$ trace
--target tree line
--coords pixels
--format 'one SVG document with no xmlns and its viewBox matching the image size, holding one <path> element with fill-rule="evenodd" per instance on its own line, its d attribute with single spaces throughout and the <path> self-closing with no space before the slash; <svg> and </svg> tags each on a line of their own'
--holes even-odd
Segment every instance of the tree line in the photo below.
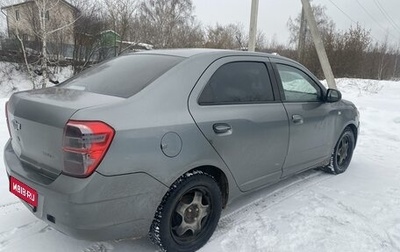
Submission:
<svg viewBox="0 0 400 252">
<path fill-rule="evenodd" d="M 335 24 L 325 13 L 326 7 L 317 4 L 313 9 L 318 25 L 332 69 L 336 77 L 364 78 L 371 79 L 398 79 L 400 76 L 400 70 L 398 65 L 399 53 L 399 44 L 395 45 L 389 44 L 388 33 L 381 42 L 374 41 L 369 30 L 363 27 L 359 24 L 355 24 L 346 30 L 340 30 L 336 29 Z M 290 44 L 295 46 L 293 50 L 283 47 L 278 49 L 282 54 L 295 59 L 299 61 L 307 67 L 320 78 L 324 77 L 321 69 L 310 33 L 306 25 L 305 33 L 300 33 L 302 20 L 301 13 L 294 19 L 289 19 L 287 25 L 290 32 Z"/>
</svg>

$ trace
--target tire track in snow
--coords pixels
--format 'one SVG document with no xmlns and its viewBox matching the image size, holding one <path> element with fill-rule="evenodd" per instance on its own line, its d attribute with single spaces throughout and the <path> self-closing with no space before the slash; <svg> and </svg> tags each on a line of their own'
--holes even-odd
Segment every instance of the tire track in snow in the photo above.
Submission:
<svg viewBox="0 0 400 252">
<path fill-rule="evenodd" d="M 378 238 L 381 242 L 382 249 L 387 247 L 388 245 L 396 251 L 400 251 L 400 249 L 397 244 L 387 230 L 383 229 L 380 225 L 376 224 L 374 220 L 368 217 L 359 211 L 355 208 L 347 204 L 340 200 L 335 199 L 321 192 L 313 192 L 313 198 L 317 203 L 318 207 L 324 206 L 329 209 L 338 209 L 344 212 L 347 216 L 354 220 L 356 225 L 359 226 L 360 230 L 364 230 L 364 234 L 368 236 L 371 240 L 375 240 Z M 334 221 L 338 222 L 339 224 L 343 224 L 338 220 L 338 216 L 332 215 L 334 216 L 327 216 Z"/>
<path fill-rule="evenodd" d="M 108 252 L 113 250 L 114 249 L 112 245 L 110 243 L 104 242 L 97 242 L 90 245 L 90 246 L 85 248 L 80 251 L 84 252 Z"/>
<path fill-rule="evenodd" d="M 334 177 L 321 171 L 309 171 L 304 174 L 300 174 L 296 176 L 283 181 L 271 187 L 278 187 L 265 195 L 243 206 L 236 210 L 221 217 L 219 222 L 218 227 L 214 234 L 209 241 L 211 241 L 225 234 L 226 231 L 232 228 L 244 218 L 246 218 L 246 213 L 251 212 L 257 212 L 254 210 L 259 209 L 264 211 L 297 194 L 319 183 L 328 179 Z M 263 189 L 258 190 L 254 193 L 259 193 L 272 188 L 268 187 Z M 287 184 L 283 186 L 281 185 L 286 182 Z M 289 182 L 293 180 L 293 182 Z"/>
<path fill-rule="evenodd" d="M 17 204 L 21 204 L 21 201 L 15 201 L 17 202 L 13 202 L 4 204 L 0 204 L 0 208 L 2 208 L 12 206 Z"/>
<path fill-rule="evenodd" d="M 0 232 L 0 250 L 7 250 L 7 246 L 24 240 L 30 236 L 36 235 L 39 233 L 44 233 L 52 229 L 47 225 L 47 224 L 35 218 L 25 218 L 30 216 L 30 214 L 26 208 L 21 201 L 18 201 L 0 205 L 0 215 L 10 215 L 10 217 L 18 220 L 19 226 L 11 226 L 4 231 Z M 29 214 L 29 215 L 24 214 Z"/>
<path fill-rule="evenodd" d="M 26 238 L 26 236 L 33 235 L 37 233 L 39 231 L 43 229 L 43 227 L 42 227 L 38 230 L 34 229 L 33 227 L 37 225 L 39 222 L 39 220 L 36 220 L 20 226 L 19 226 L 7 231 L 0 233 L 0 249 L 3 249 L 8 245 Z M 46 226 L 48 226 L 46 224 L 42 224 Z"/>
<path fill-rule="evenodd" d="M 12 212 L 20 211 L 25 208 L 24 207 L 22 203 L 23 202 L 18 201 L 17 202 L 13 202 L 5 204 L 0 205 L 0 216 L 4 216 L 10 214 Z"/>
</svg>

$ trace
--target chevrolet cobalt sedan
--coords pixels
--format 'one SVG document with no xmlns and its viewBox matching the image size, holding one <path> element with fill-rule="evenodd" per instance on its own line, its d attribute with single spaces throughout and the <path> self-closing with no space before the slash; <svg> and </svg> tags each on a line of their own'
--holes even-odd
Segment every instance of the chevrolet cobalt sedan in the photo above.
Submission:
<svg viewBox="0 0 400 252">
<path fill-rule="evenodd" d="M 4 158 L 12 193 L 19 197 L 35 216 L 61 232 L 82 239 L 100 240 L 149 235 L 152 241 L 166 251 L 195 251 L 204 245 L 214 232 L 223 208 L 238 197 L 308 169 L 320 168 L 333 174 L 343 173 L 348 167 L 357 141 L 359 124 L 359 113 L 351 102 L 342 100 L 340 91 L 325 88 L 312 73 L 296 62 L 276 55 L 224 50 L 194 49 L 159 50 L 123 55 L 93 67 L 54 87 L 15 93 L 9 99 L 6 109 L 10 138 L 5 147 Z"/>
</svg>

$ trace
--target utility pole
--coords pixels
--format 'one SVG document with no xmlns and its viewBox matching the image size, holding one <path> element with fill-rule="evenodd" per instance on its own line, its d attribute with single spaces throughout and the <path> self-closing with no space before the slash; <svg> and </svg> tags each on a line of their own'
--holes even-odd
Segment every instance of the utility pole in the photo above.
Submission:
<svg viewBox="0 0 400 252">
<path fill-rule="evenodd" d="M 297 51 L 298 49 L 298 58 L 297 60 L 301 63 L 303 59 L 305 43 L 306 38 L 307 24 L 305 17 L 304 10 L 304 8 L 302 8 L 300 26 L 300 30 L 299 35 L 298 46 Z"/>
<path fill-rule="evenodd" d="M 317 52 L 319 60 L 329 88 L 337 89 L 333 73 L 326 53 L 323 42 L 321 38 L 318 30 L 316 21 L 312 11 L 311 4 L 310 6 L 309 0 L 301 0 L 302 2 L 304 13 L 307 20 L 307 24 L 309 25 L 310 29 L 313 39 Z"/>
<path fill-rule="evenodd" d="M 255 51 L 256 38 L 257 30 L 257 24 L 258 10 L 259 0 L 252 0 L 251 10 L 250 25 L 249 34 L 249 38 L 248 51 Z"/>
</svg>

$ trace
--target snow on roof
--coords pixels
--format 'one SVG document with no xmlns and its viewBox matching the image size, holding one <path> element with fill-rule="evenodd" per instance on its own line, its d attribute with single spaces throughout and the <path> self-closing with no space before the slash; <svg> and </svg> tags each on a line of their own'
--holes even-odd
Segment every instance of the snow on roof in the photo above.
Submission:
<svg viewBox="0 0 400 252">
<path fill-rule="evenodd" d="M 119 36 L 120 36 L 118 33 L 113 30 L 108 29 L 110 30 L 105 30 L 101 32 L 100 33 L 100 34 L 109 33 L 110 32 L 115 34 Z"/>
<path fill-rule="evenodd" d="M 154 49 L 153 48 L 154 46 L 150 44 L 144 43 L 138 42 L 140 43 L 128 41 L 121 41 L 117 40 L 118 43 L 128 44 L 130 45 L 143 47 L 148 50 Z"/>
</svg>

